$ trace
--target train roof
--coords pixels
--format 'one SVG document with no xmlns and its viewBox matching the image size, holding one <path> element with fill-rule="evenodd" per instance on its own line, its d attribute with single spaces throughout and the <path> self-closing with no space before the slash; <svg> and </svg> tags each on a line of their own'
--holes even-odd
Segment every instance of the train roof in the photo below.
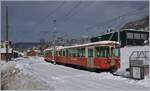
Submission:
<svg viewBox="0 0 150 91">
<path fill-rule="evenodd" d="M 113 45 L 111 44 L 116 45 L 120 45 L 120 43 L 116 41 L 98 41 L 100 42 L 96 42 L 83 44 L 78 45 L 70 46 L 63 47 L 63 49 L 71 48 L 84 47 L 98 45 Z"/>
<path fill-rule="evenodd" d="M 120 43 L 116 41 L 98 41 L 100 42 L 96 42 L 83 44 L 71 46 L 64 46 L 66 47 L 61 46 L 57 46 L 56 48 L 57 50 L 66 49 L 74 48 L 81 47 L 86 47 L 90 46 L 103 45 L 119 45 L 120 47 Z M 53 48 L 48 48 L 43 51 L 52 50 L 53 50 Z"/>
<path fill-rule="evenodd" d="M 53 47 L 48 47 L 50 48 L 47 48 L 43 51 L 53 50 Z M 63 49 L 63 46 L 57 46 L 54 48 L 59 49 Z"/>
</svg>

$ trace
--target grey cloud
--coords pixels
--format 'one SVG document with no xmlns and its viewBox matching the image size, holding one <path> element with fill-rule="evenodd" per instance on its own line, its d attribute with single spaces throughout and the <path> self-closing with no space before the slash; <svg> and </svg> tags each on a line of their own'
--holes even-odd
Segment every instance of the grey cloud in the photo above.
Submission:
<svg viewBox="0 0 150 91">
<path fill-rule="evenodd" d="M 53 24 L 52 20 L 57 19 L 57 29 L 59 33 L 59 36 L 64 36 L 68 38 L 78 38 L 84 35 L 93 36 L 100 34 L 100 32 L 104 32 L 108 28 L 114 27 L 118 27 L 119 23 L 124 24 L 129 21 L 131 20 L 135 20 L 143 17 L 149 13 L 148 6 L 149 6 L 149 2 L 141 1 L 135 1 L 137 2 L 129 1 L 119 1 L 115 2 L 115 1 L 111 2 L 111 1 L 104 2 L 97 1 L 93 2 L 91 1 L 87 1 L 81 2 L 80 3 L 74 10 L 73 8 L 80 2 L 72 2 L 73 1 L 68 2 L 64 2 L 63 6 L 62 4 L 63 2 L 54 1 L 50 1 L 48 2 L 44 1 L 32 2 L 34 1 L 26 2 L 21 1 L 23 2 L 15 1 L 11 2 L 7 1 L 9 2 L 2 2 L 2 32 L 3 30 L 2 36 L 4 40 L 5 22 L 5 5 L 7 4 L 9 8 L 9 13 L 10 33 L 10 39 L 16 42 L 23 41 L 39 41 L 39 38 L 44 38 L 47 40 L 53 39 L 52 38 Z M 119 21 L 113 21 L 102 26 L 99 25 L 103 24 L 106 21 L 110 20 L 120 15 L 125 14 L 131 11 L 135 10 L 139 12 L 144 10 L 139 10 L 144 7 L 148 7 L 146 9 L 146 13 L 136 14 L 138 15 L 132 15 L 123 19 Z M 89 27 L 91 26 L 94 27 L 89 30 L 86 29 Z M 70 10 L 72 10 L 69 15 L 70 16 L 66 16 Z M 58 7 L 61 5 L 62 5 L 59 9 Z"/>
</svg>

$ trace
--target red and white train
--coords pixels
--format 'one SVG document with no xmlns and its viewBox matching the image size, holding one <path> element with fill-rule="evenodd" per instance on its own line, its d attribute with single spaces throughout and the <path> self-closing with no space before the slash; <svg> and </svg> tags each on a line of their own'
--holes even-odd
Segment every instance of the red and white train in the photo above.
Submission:
<svg viewBox="0 0 150 91">
<path fill-rule="evenodd" d="M 44 57 L 45 61 L 50 62 L 54 59 L 56 63 L 69 64 L 83 67 L 88 68 L 96 69 L 107 70 L 112 70 L 110 69 L 117 70 L 120 66 L 120 43 L 119 43 L 115 41 L 99 41 L 101 42 L 97 42 L 84 44 L 72 46 L 60 47 L 55 48 L 55 50 L 52 49 L 54 48 L 49 48 L 44 50 Z"/>
</svg>

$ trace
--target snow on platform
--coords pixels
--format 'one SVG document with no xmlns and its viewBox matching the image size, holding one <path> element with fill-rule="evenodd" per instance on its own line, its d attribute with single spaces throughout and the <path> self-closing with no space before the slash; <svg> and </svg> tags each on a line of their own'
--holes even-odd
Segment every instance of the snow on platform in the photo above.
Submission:
<svg viewBox="0 0 150 91">
<path fill-rule="evenodd" d="M 42 82 L 43 85 L 47 87 L 47 86 L 49 87 L 44 89 L 57 90 L 148 90 L 149 88 L 149 80 L 148 78 L 143 80 L 135 80 L 119 77 L 121 76 L 115 76 L 108 72 L 104 72 L 100 73 L 93 72 L 82 70 L 77 69 L 60 65 L 54 65 L 50 63 L 45 62 L 43 58 L 39 57 L 32 57 L 28 58 L 21 58 L 15 59 L 15 63 L 16 65 L 15 67 L 19 69 L 26 75 L 32 76 L 39 80 L 38 82 Z M 30 87 L 25 89 L 29 89 L 30 91 Z M 32 80 L 34 80 L 33 78 Z"/>
</svg>

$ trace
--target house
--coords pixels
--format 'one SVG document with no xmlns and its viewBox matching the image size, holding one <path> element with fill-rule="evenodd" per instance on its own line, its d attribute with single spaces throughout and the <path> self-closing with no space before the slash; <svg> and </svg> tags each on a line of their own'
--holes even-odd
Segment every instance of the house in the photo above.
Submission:
<svg viewBox="0 0 150 91">
<path fill-rule="evenodd" d="M 9 41 L 10 42 L 2 41 L 0 43 L 0 60 L 6 60 L 6 53 L 7 55 L 6 50 L 6 43 L 8 43 L 8 55 L 9 59 L 11 59 L 13 51 L 13 49 L 9 46 L 11 46 L 11 42 Z"/>
<path fill-rule="evenodd" d="M 120 33 L 120 39 L 121 47 L 128 46 L 139 46 L 144 45 L 144 41 L 148 40 L 149 36 L 149 32 L 147 31 L 143 31 L 132 29 L 123 29 L 119 31 Z M 118 41 L 118 32 L 110 32 L 108 33 L 107 33 L 103 35 L 91 38 L 91 42 L 94 42 L 107 40 Z"/>
<path fill-rule="evenodd" d="M 39 52 L 38 50 L 27 50 L 27 51 L 26 55 L 29 56 L 36 56 L 40 53 Z"/>
<path fill-rule="evenodd" d="M 6 60 L 6 48 L 0 48 L 0 60 Z M 8 54 L 9 60 L 12 56 L 12 50 L 13 52 L 12 48 L 8 48 Z"/>
</svg>

